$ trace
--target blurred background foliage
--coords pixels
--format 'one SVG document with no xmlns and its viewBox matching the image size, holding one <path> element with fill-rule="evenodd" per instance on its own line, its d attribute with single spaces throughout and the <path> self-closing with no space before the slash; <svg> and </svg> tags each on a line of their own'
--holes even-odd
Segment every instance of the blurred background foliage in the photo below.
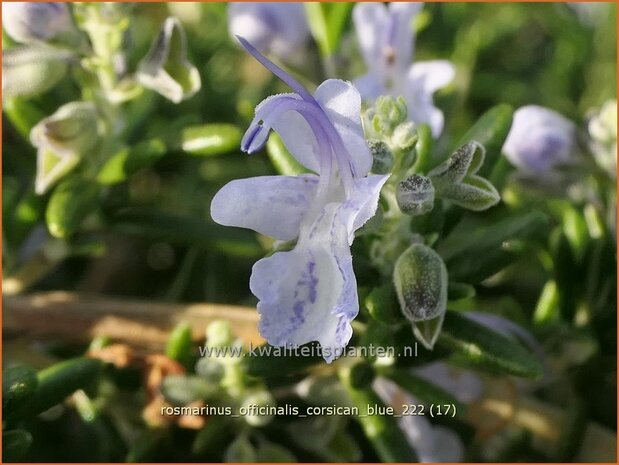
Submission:
<svg viewBox="0 0 619 465">
<path fill-rule="evenodd" d="M 36 151 L 22 131 L 66 102 L 81 99 L 79 87 L 68 78 L 46 94 L 23 102 L 5 102 L 3 122 L 3 263 L 5 276 L 31 273 L 26 286 L 31 291 L 64 290 L 172 302 L 208 302 L 255 306 L 248 284 L 252 265 L 272 244 L 250 231 L 220 227 L 209 218 L 210 198 L 231 179 L 276 173 L 268 156 L 242 154 L 238 148 L 241 134 L 253 117 L 254 108 L 264 97 L 287 89 L 230 40 L 224 3 L 133 4 L 128 67 L 134 71 L 167 15 L 178 16 L 187 33 L 189 59 L 199 70 L 203 88 L 189 100 L 176 105 L 149 91 L 121 107 L 127 116 L 126 141 L 129 146 L 156 138 L 165 141 L 166 151 L 156 162 L 136 171 L 125 182 L 107 185 L 105 199 L 88 223 L 67 241 L 53 242 L 53 252 L 37 258 L 37 247 L 49 240 L 44 220 L 50 194 L 35 196 Z M 562 375 L 536 391 L 537 399 L 568 409 L 573 426 L 559 455 L 546 457 L 523 430 L 511 430 L 493 444 L 495 456 L 473 441 L 471 426 L 443 419 L 470 445 L 466 457 L 472 460 L 571 460 L 581 425 L 590 420 L 614 432 L 616 425 L 616 269 L 614 231 L 591 236 L 591 218 L 578 194 L 530 192 L 508 179 L 509 168 L 492 179 L 507 203 L 482 218 L 466 215 L 462 232 L 439 242 L 438 249 L 453 276 L 476 286 L 476 294 L 450 303 L 452 310 L 473 308 L 506 317 L 533 331 Z M 446 128 L 434 151 L 444 158 L 487 110 L 502 102 L 515 108 L 532 103 L 552 108 L 583 127 L 593 111 L 616 94 L 616 5 L 610 2 L 590 11 L 562 3 L 428 3 L 417 21 L 416 58 L 425 59 L 449 58 L 458 68 L 454 84 L 436 94 L 438 104 L 445 112 Z M 82 382 L 103 368 L 94 360 L 71 362 L 60 383 L 85 394 L 73 399 L 74 409 L 38 407 L 45 415 L 27 421 L 28 434 L 37 439 L 24 461 L 98 461 L 223 461 L 225 448 L 239 432 L 213 421 L 210 428 L 146 428 L 141 415 L 147 396 L 142 389 L 145 366 L 147 373 L 177 369 L 133 354 L 140 367 L 106 369 L 106 380 L 95 388 Z M 310 452 L 290 436 L 312 434 L 300 427 L 285 429 L 277 422 L 264 429 L 264 440 L 286 444 L 300 460 L 384 460 L 366 442 L 362 428 L 354 422 L 334 426 L 333 449 L 342 452 L 329 457 Z M 88 347 L 54 341 L 35 352 L 5 345 L 4 366 L 20 362 L 38 367 L 83 353 Z M 241 130 L 230 129 L 227 152 L 183 149 L 183 143 L 193 138 L 186 128 L 207 124 L 229 124 Z M 350 22 L 346 22 L 334 60 L 335 77 L 351 80 L 364 72 Z M 311 43 L 304 61 L 292 71 L 310 86 L 321 82 L 325 73 L 317 45 Z M 361 251 L 365 242 L 358 240 L 353 251 L 362 299 L 377 277 Z M 5 454 L 30 442 L 19 429 L 3 440 Z M 498 249 L 502 253 L 475 269 L 477 257 Z M 37 273 L 22 268 L 35 254 Z M 105 403 L 106 396 L 114 397 L 101 416 L 96 403 Z M 590 323 L 578 324 L 578 314 L 595 315 Z M 92 341 L 91 350 L 110 342 Z M 282 450 L 264 457 L 282 459 Z M 45 386 L 45 375 L 38 374 L 38 386 Z M 11 47 L 11 39 L 3 35 L 3 46 Z M 20 380 L 37 375 L 18 372 Z M 279 380 L 269 380 L 269 388 L 277 388 Z M 235 449 L 240 455 L 244 447 L 241 440 Z M 428 360 L 446 355 L 438 350 Z M 520 218 L 520 224 L 509 223 L 509 218 Z M 71 384 L 73 368 L 78 380 Z"/>
</svg>

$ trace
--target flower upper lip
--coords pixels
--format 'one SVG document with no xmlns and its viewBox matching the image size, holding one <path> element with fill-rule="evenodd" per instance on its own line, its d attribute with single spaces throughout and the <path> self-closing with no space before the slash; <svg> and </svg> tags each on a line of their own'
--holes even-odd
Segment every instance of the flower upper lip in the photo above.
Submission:
<svg viewBox="0 0 619 465">
<path fill-rule="evenodd" d="M 253 153 L 261 149 L 266 141 L 268 132 L 271 127 L 269 123 L 283 113 L 290 111 L 299 112 L 310 126 L 320 148 L 320 157 L 319 164 L 321 173 L 328 170 L 332 162 L 331 158 L 335 158 L 345 189 L 349 192 L 352 188 L 353 179 L 359 176 L 363 176 L 368 173 L 358 173 L 354 165 L 351 161 L 352 157 L 328 114 L 320 103 L 304 86 L 283 70 L 258 52 L 246 39 L 237 35 L 236 37 L 246 50 L 264 66 L 293 89 L 300 98 L 290 94 L 282 94 L 274 96 L 264 101 L 257 109 L 254 121 L 243 138 L 241 148 L 248 153 Z"/>
</svg>

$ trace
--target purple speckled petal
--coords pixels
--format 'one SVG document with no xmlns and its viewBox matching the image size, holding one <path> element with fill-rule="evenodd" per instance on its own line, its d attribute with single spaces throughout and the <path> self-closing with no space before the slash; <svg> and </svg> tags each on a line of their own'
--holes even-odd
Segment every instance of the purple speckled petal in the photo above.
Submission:
<svg viewBox="0 0 619 465">
<path fill-rule="evenodd" d="M 225 226 L 234 226 L 248 228 L 269 236 L 282 240 L 290 240 L 298 237 L 300 224 L 316 192 L 318 184 L 318 177 L 314 175 L 302 175 L 300 176 L 265 176 L 231 181 L 218 191 L 211 203 L 211 215 L 214 221 Z"/>
<path fill-rule="evenodd" d="M 312 244 L 312 247 L 300 246 L 289 252 L 279 252 L 254 264 L 250 281 L 250 288 L 259 300 L 258 311 L 261 316 L 259 329 L 261 333 L 272 346 L 298 346 L 317 340 L 323 348 L 334 352 L 343 346 L 337 342 L 337 334 L 340 317 L 334 314 L 333 310 L 341 293 L 343 282 L 337 263 L 330 250 L 329 245 Z M 324 357 L 329 363 L 334 357 Z"/>
</svg>

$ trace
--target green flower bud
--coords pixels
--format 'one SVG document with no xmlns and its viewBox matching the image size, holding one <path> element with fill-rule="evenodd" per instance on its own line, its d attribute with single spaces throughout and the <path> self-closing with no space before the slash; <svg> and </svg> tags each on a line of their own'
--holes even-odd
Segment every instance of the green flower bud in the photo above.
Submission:
<svg viewBox="0 0 619 465">
<path fill-rule="evenodd" d="M 142 85 L 159 93 L 173 102 L 178 103 L 189 98 L 199 91 L 202 83 L 197 68 L 188 61 L 187 54 L 186 36 L 182 25 L 176 18 L 168 17 L 165 21 L 158 36 L 154 41 L 148 54 L 140 63 L 137 75 L 138 80 Z"/>
<path fill-rule="evenodd" d="M 403 315 L 414 324 L 413 328 L 416 336 L 426 346 L 431 349 L 438 335 L 447 304 L 447 270 L 441 257 L 432 249 L 422 244 L 413 244 L 396 261 L 394 272 L 394 282 Z M 418 322 L 429 322 L 433 322 L 418 326 Z"/>
<path fill-rule="evenodd" d="M 411 150 L 415 145 L 418 139 L 414 123 L 410 122 L 406 122 L 398 125 L 395 129 L 392 136 L 392 140 L 393 144 L 401 150 L 406 151 Z"/>
<path fill-rule="evenodd" d="M 54 184 L 75 167 L 82 157 L 95 147 L 99 139 L 99 122 L 96 108 L 92 102 L 73 102 L 62 106 L 52 115 L 39 122 L 31 131 L 30 135 L 31 143 L 38 149 L 37 156 L 37 173 L 35 183 L 35 191 L 39 194 L 43 194 Z"/>
<path fill-rule="evenodd" d="M 242 402 L 242 408 L 246 410 L 247 412 L 244 417 L 245 421 L 252 426 L 263 426 L 271 422 L 273 418 L 273 415 L 261 413 L 259 408 L 272 407 L 276 406 L 276 401 L 268 391 L 264 390 L 260 391 L 257 391 L 244 398 Z"/>
<path fill-rule="evenodd" d="M 74 177 L 61 183 L 54 191 L 47 205 L 46 216 L 46 220 L 49 232 L 54 237 L 62 239 L 68 238 L 78 230 L 86 218 L 97 209 L 99 200 L 99 188 L 98 184 Z"/>
<path fill-rule="evenodd" d="M 393 154 L 386 143 L 382 141 L 374 139 L 368 140 L 368 145 L 371 151 L 373 159 L 372 172 L 378 174 L 385 174 L 390 173 L 393 166 L 394 160 Z"/>
<path fill-rule="evenodd" d="M 405 102 L 402 97 L 394 98 L 390 96 L 381 96 L 376 101 L 375 107 L 377 114 L 381 115 L 388 123 L 391 129 L 406 120 L 407 114 L 407 107 Z"/>
<path fill-rule="evenodd" d="M 434 188 L 430 179 L 426 177 L 418 175 L 413 175 L 398 184 L 396 192 L 396 199 L 401 210 L 405 213 L 411 215 L 422 215 L 432 210 L 434 203 Z"/>
<path fill-rule="evenodd" d="M 212 347 L 227 347 L 232 345 L 235 339 L 229 322 L 222 320 L 215 320 L 208 325 L 206 332 L 207 346 Z"/>
<path fill-rule="evenodd" d="M 18 47 L 2 51 L 2 91 L 4 99 L 19 97 L 29 98 L 46 92 L 52 88 L 66 75 L 72 56 L 70 52 L 43 45 Z"/>
</svg>

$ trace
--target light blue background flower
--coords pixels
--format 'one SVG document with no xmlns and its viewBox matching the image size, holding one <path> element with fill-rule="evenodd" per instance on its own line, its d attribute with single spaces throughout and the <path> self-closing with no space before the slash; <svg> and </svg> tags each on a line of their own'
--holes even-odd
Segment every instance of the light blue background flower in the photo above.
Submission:
<svg viewBox="0 0 619 465">
<path fill-rule="evenodd" d="M 423 3 L 409 2 L 395 2 L 387 6 L 381 3 L 359 3 L 354 7 L 353 18 L 359 44 L 368 70 L 367 74 L 358 79 L 355 83 L 364 99 L 372 100 L 381 95 L 403 96 L 408 106 L 409 119 L 418 124 L 425 123 L 431 127 L 434 138 L 441 134 L 444 124 L 444 117 L 442 112 L 433 105 L 433 93 L 450 83 L 455 75 L 454 66 L 447 60 L 435 60 L 412 63 L 414 51 L 414 37 L 412 25 L 413 18 L 421 11 Z"/>
</svg>

